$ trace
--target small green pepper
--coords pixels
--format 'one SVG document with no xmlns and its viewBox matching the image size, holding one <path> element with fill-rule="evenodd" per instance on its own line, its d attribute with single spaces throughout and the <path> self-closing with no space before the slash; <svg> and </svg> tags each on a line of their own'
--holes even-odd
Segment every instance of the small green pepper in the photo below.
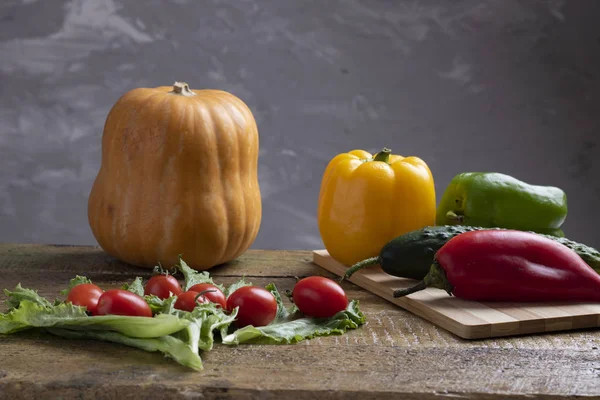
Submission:
<svg viewBox="0 0 600 400">
<path fill-rule="evenodd" d="M 467 172 L 454 177 L 444 192 L 436 212 L 436 225 L 465 225 L 485 227 L 497 227 L 509 229 L 526 230 L 563 237 L 564 233 L 560 229 L 567 216 L 567 199 L 564 191 L 556 187 L 531 185 L 505 174 L 497 173 Z"/>
</svg>

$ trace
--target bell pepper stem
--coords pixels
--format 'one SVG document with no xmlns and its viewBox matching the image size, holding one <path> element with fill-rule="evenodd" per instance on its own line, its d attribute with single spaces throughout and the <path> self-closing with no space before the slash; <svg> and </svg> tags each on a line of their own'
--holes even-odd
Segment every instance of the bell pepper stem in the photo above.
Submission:
<svg viewBox="0 0 600 400">
<path fill-rule="evenodd" d="M 398 298 L 423 290 L 429 287 L 439 288 L 445 290 L 451 296 L 454 288 L 454 287 L 448 280 L 444 271 L 438 262 L 434 260 L 429 272 L 422 281 L 411 287 L 397 290 L 393 292 L 393 297 Z"/>
<path fill-rule="evenodd" d="M 391 150 L 387 148 L 384 148 L 373 157 L 373 161 L 379 161 L 387 163 L 389 162 L 389 158 L 391 154 Z"/>
<path fill-rule="evenodd" d="M 347 280 L 356 272 L 364 268 L 378 264 L 380 258 L 376 257 L 372 257 L 361 261 L 348 268 L 345 274 L 341 277 L 340 282 Z"/>
</svg>

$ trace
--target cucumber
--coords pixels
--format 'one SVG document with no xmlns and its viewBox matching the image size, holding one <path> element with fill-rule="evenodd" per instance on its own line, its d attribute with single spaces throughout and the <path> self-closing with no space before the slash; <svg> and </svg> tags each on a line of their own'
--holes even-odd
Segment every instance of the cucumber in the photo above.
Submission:
<svg viewBox="0 0 600 400">
<path fill-rule="evenodd" d="M 373 257 L 362 261 L 350 267 L 342 279 L 347 279 L 358 270 L 375 265 L 380 265 L 384 272 L 390 275 L 418 280 L 422 280 L 429 271 L 436 252 L 447 242 L 452 238 L 460 234 L 471 231 L 489 229 L 500 230 L 504 228 L 488 228 L 458 225 L 444 225 L 442 226 L 430 226 L 404 234 L 393 239 L 384 246 L 377 257 Z M 537 234 L 563 244 L 575 252 L 589 265 L 600 274 L 600 252 L 593 248 L 566 238 L 536 233 Z"/>
</svg>

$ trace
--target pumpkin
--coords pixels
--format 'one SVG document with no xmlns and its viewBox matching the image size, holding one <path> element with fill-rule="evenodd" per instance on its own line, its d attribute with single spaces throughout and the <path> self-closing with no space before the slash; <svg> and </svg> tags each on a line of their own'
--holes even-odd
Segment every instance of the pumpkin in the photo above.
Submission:
<svg viewBox="0 0 600 400">
<path fill-rule="evenodd" d="M 259 230 L 262 208 L 257 171 L 259 143 L 258 129 L 252 113 L 242 100 L 230 93 L 219 90 L 191 90 L 187 84 L 176 82 L 173 87 L 137 88 L 125 93 L 114 105 L 107 116 L 102 137 L 102 158 L 100 168 L 89 195 L 88 216 L 90 227 L 100 247 L 107 253 L 120 260 L 137 266 L 150 268 L 158 264 L 175 265 L 180 256 L 195 270 L 204 270 L 235 259 L 251 246 Z"/>
</svg>

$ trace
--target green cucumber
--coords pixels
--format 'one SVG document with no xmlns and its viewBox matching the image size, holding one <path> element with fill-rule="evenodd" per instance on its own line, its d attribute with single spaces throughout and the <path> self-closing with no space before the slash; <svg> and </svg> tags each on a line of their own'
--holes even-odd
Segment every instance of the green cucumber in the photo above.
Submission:
<svg viewBox="0 0 600 400">
<path fill-rule="evenodd" d="M 418 280 L 422 280 L 429 271 L 436 252 L 452 238 L 460 234 L 471 231 L 488 229 L 504 229 L 502 228 L 489 228 L 458 225 L 445 225 L 441 226 L 430 226 L 404 234 L 393 239 L 382 248 L 379 255 L 359 262 L 349 268 L 342 279 L 349 279 L 356 271 L 370 266 L 379 265 L 388 275 Z M 536 233 L 541 236 L 548 238 L 564 245 L 574 251 L 589 265 L 600 274 L 600 252 L 593 248 L 566 238 Z"/>
</svg>

